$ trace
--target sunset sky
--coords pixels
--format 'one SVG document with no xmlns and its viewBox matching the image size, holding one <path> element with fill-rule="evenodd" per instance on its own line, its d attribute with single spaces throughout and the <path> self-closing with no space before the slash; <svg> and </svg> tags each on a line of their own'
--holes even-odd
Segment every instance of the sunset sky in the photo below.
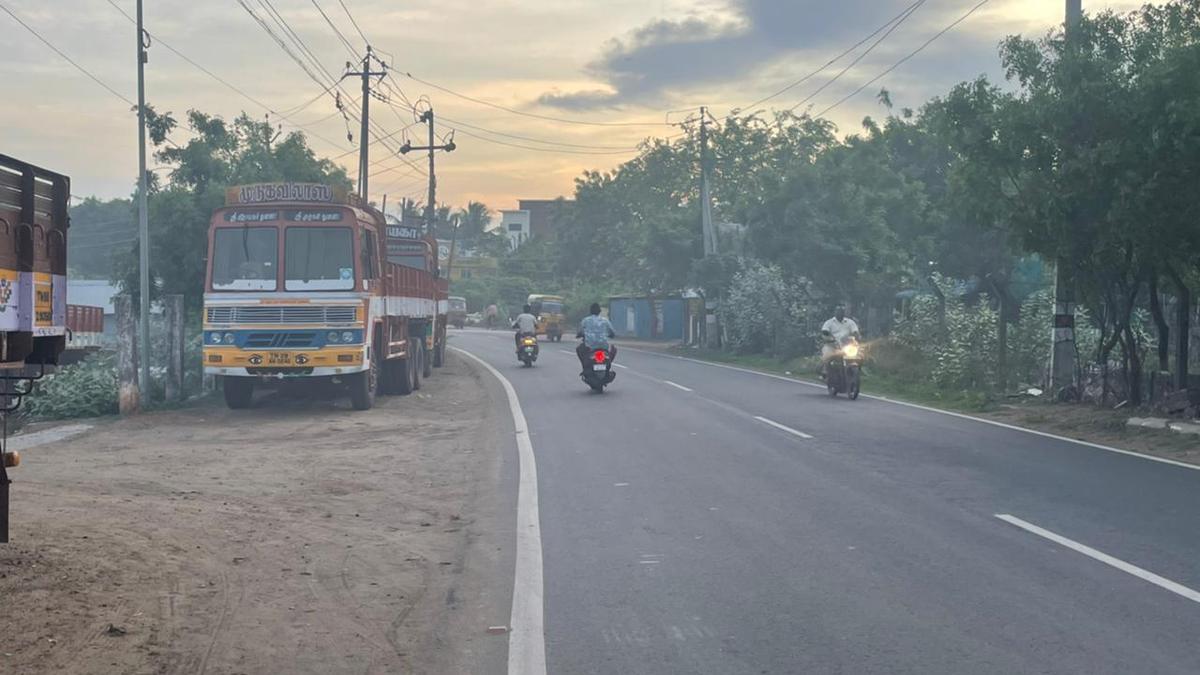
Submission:
<svg viewBox="0 0 1200 675">
<path fill-rule="evenodd" d="M 516 199 L 570 195 L 573 180 L 582 170 L 611 168 L 634 154 L 630 149 L 647 136 L 677 133 L 663 121 L 680 121 L 699 105 L 709 105 L 717 117 L 783 88 L 868 35 L 912 4 L 912 0 L 402 0 L 343 0 L 362 31 L 395 69 L 391 81 L 412 102 L 426 95 L 446 122 L 439 134 L 457 126 L 457 152 L 439 157 L 439 200 L 455 205 L 479 199 L 494 209 L 515 208 Z M 5 7 L 126 99 L 136 99 L 134 28 L 116 7 L 133 14 L 134 0 L 0 0 L 1 152 L 71 175 L 75 195 L 128 196 L 136 173 L 136 120 L 128 104 L 76 70 L 3 11 Z M 146 27 L 158 38 L 275 111 L 287 112 L 318 96 L 322 90 L 272 39 L 237 0 L 145 0 Z M 992 0 L 925 51 L 829 114 L 844 133 L 856 130 L 863 116 L 882 114 L 873 94 L 889 88 L 895 105 L 914 107 L 958 82 L 985 73 L 1000 80 L 996 44 L 1009 33 L 1040 35 L 1062 20 L 1064 0 Z M 155 42 L 147 69 L 147 101 L 180 117 L 190 108 L 231 117 L 243 110 L 259 118 L 268 113 Z M 800 110 L 821 111 L 883 71 L 973 7 L 979 0 L 928 0 L 870 54 Z M 328 71 L 339 76 L 350 53 L 319 12 L 319 5 L 357 51 L 363 42 L 338 0 L 241 0 L 273 27 L 267 9 L 273 7 Z M 285 132 L 305 124 L 318 154 L 339 159 L 354 175 L 357 161 L 330 93 L 281 121 Z M 423 197 L 425 179 L 376 144 L 372 197 Z M 853 55 L 761 107 L 788 108 L 802 101 L 851 61 Z M 578 121 L 610 123 L 647 122 L 647 126 L 597 126 L 533 119 L 469 101 L 408 77 L 407 73 L 433 85 L 524 112 Z M 413 121 L 413 113 L 373 101 L 372 117 L 390 133 Z M 1085 11 L 1133 8 L 1138 2 L 1084 2 Z M 345 82 L 346 93 L 357 98 L 358 82 Z"/>
</svg>

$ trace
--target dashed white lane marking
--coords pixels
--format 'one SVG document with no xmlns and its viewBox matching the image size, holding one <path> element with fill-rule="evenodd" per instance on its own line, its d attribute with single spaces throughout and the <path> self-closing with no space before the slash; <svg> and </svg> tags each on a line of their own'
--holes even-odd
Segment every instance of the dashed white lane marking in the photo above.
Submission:
<svg viewBox="0 0 1200 675">
<path fill-rule="evenodd" d="M 506 394 L 514 424 L 519 463 L 516 555 L 509 638 L 508 671 L 509 675 L 545 675 L 547 671 L 544 630 L 543 564 L 535 457 L 529 434 L 527 422 L 514 387 L 500 372 L 482 359 L 460 348 L 451 347 L 456 351 L 474 360 L 492 374 L 501 384 Z"/>
<path fill-rule="evenodd" d="M 615 363 L 613 363 L 613 366 L 620 369 L 627 369 L 627 366 L 621 364 Z"/>
<path fill-rule="evenodd" d="M 1200 593 L 1192 589 L 1085 545 L 1008 514 L 994 514 L 997 518 L 1029 532 L 1049 540 L 1080 553 L 1188 599 L 1200 603 Z"/>
<path fill-rule="evenodd" d="M 783 431 L 805 439 L 813 439 L 812 435 L 797 430 L 761 416 L 755 416 L 754 419 L 769 425 Z"/>
<path fill-rule="evenodd" d="M 663 380 L 664 383 L 670 386 L 683 391 L 688 392 L 692 392 L 693 390 L 687 387 L 668 380 Z"/>
<path fill-rule="evenodd" d="M 629 482 L 617 482 L 619 483 L 614 483 L 614 487 L 625 487 L 629 486 Z"/>
</svg>

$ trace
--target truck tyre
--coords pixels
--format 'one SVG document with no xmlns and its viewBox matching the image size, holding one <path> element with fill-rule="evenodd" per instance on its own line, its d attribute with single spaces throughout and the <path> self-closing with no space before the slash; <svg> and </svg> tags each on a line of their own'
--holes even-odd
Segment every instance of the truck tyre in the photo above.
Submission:
<svg viewBox="0 0 1200 675">
<path fill-rule="evenodd" d="M 355 410 L 368 410 L 372 408 L 375 400 L 380 373 L 380 363 L 377 357 L 378 351 L 372 347 L 368 370 L 351 375 L 349 386 L 352 406 Z"/>
<path fill-rule="evenodd" d="M 222 386 L 225 402 L 230 409 L 245 409 L 251 407 L 254 393 L 254 382 L 252 378 L 231 377 L 227 376 L 223 378 Z"/>
<path fill-rule="evenodd" d="M 444 335 L 442 340 L 435 343 L 433 354 L 432 363 L 433 367 L 441 368 L 445 362 L 445 343 L 446 339 Z"/>
<path fill-rule="evenodd" d="M 390 372 L 389 379 L 392 386 L 392 393 L 399 395 L 406 395 L 411 393 L 412 389 L 412 379 L 410 371 L 410 367 L 413 355 L 411 351 L 405 358 L 400 358 L 392 359 L 387 362 Z"/>
</svg>

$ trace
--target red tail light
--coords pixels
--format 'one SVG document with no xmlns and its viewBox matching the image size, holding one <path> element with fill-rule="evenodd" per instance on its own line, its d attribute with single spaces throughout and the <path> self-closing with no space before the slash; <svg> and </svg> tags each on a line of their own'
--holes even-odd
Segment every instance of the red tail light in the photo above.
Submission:
<svg viewBox="0 0 1200 675">
<path fill-rule="evenodd" d="M 596 350 L 594 353 L 594 360 L 597 364 L 601 364 L 605 363 L 607 356 L 606 351 L 602 350 Z"/>
</svg>

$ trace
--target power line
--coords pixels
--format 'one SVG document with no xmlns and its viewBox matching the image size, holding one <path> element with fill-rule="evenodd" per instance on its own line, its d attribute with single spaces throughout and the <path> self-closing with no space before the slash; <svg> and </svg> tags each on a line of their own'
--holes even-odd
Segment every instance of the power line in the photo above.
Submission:
<svg viewBox="0 0 1200 675">
<path fill-rule="evenodd" d="M 989 2 L 991 0 L 981 0 L 963 15 L 931 37 L 921 45 L 888 68 L 844 97 L 822 111 L 816 117 L 822 117 L 852 98 L 880 79 L 884 77 L 921 52 L 935 41 L 964 21 Z"/>
<path fill-rule="evenodd" d="M 356 49 L 354 47 L 337 27 L 316 0 L 311 0 L 312 4 L 318 11 L 332 30 L 347 49 L 350 54 L 356 59 L 358 58 Z M 367 42 L 364 37 L 364 42 Z"/>
<path fill-rule="evenodd" d="M 792 111 L 812 100 L 830 86 L 835 83 L 852 68 L 859 63 L 879 45 L 884 41 L 922 6 L 926 0 L 918 0 L 894 23 L 862 53 L 855 58 L 833 77 L 824 83 L 816 90 L 788 110 Z"/>
<path fill-rule="evenodd" d="M 672 126 L 665 122 L 601 122 L 570 119 L 527 112 L 511 108 L 498 104 L 466 95 L 417 77 L 408 72 L 403 72 L 404 75 L 415 81 L 443 92 L 471 102 L 504 111 L 512 114 L 531 118 L 570 124 L 609 127 L 667 126 Z"/>
<path fill-rule="evenodd" d="M 355 29 L 365 44 L 370 44 L 370 40 L 365 35 L 346 4 L 343 0 L 338 0 L 341 6 Z"/>
<path fill-rule="evenodd" d="M 880 26 L 873 32 L 808 74 L 777 91 L 754 102 L 732 109 L 729 118 L 742 111 L 754 108 L 791 90 L 819 74 L 832 65 L 857 49 L 884 30 L 899 20 L 906 18 L 908 13 L 926 0 L 917 0 L 884 24 Z"/>
<path fill-rule="evenodd" d="M 130 99 L 117 91 L 63 52 L 50 42 L 13 12 L 10 8 L 0 2 L 0 9 L 7 13 L 10 17 L 54 52 L 95 83 L 131 106 L 136 108 L 136 104 Z"/>
</svg>

